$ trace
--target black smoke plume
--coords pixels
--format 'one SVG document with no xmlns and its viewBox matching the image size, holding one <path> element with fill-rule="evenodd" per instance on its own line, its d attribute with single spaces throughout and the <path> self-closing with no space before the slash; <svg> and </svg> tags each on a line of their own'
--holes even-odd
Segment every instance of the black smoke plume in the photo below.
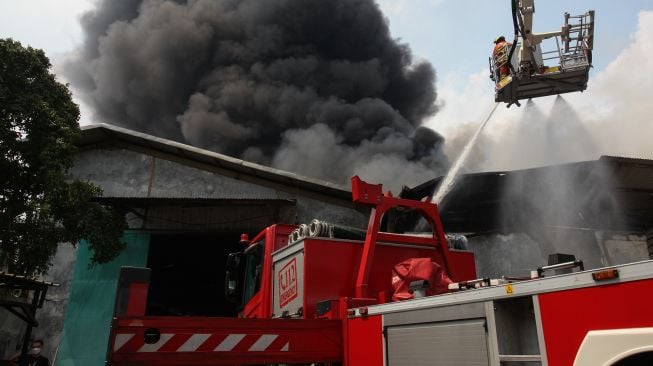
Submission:
<svg viewBox="0 0 653 366">
<path fill-rule="evenodd" d="M 251 161 L 341 183 L 353 174 L 395 185 L 419 183 L 440 173 L 449 165 L 441 150 L 443 137 L 419 125 L 435 111 L 435 71 L 428 62 L 414 62 L 409 48 L 391 37 L 387 22 L 374 0 L 142 0 L 103 0 L 81 19 L 86 41 L 64 66 L 65 75 L 84 101 L 93 108 L 96 120 L 187 143 Z"/>
</svg>

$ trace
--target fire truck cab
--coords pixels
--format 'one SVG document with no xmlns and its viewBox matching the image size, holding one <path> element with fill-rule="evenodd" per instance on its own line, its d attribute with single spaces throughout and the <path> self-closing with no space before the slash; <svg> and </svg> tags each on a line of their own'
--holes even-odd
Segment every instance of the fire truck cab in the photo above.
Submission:
<svg viewBox="0 0 653 366">
<path fill-rule="evenodd" d="M 247 246 L 243 252 L 231 253 L 228 259 L 225 287 L 226 295 L 240 306 L 240 318 L 301 318 L 308 319 L 325 317 L 331 302 L 346 298 L 353 302 L 370 303 L 384 303 L 390 301 L 392 294 L 392 268 L 398 263 L 411 258 L 429 258 L 443 266 L 448 277 L 455 281 L 472 280 L 476 275 L 474 257 L 472 252 L 450 249 L 434 205 L 422 202 L 383 197 L 380 185 L 369 185 L 354 176 L 353 183 L 362 191 L 359 202 L 364 194 L 370 201 L 375 194 L 375 211 L 370 218 L 370 225 L 377 227 L 370 235 L 361 230 L 358 240 L 331 237 L 325 230 L 326 238 L 315 231 L 311 234 L 306 225 L 299 226 L 306 228 L 302 233 L 291 235 L 298 230 L 297 226 L 279 224 L 268 227 L 250 241 L 245 238 L 240 242 Z M 433 228 L 432 235 L 425 237 L 378 232 L 383 212 L 399 205 L 423 210 Z M 314 225 L 328 224 L 314 220 Z M 373 193 L 368 191 L 373 188 L 377 190 Z"/>
</svg>

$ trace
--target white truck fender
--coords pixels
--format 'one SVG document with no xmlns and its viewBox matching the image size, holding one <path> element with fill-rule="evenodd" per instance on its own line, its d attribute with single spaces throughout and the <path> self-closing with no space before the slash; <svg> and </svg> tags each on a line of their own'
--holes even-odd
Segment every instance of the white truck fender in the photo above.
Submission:
<svg viewBox="0 0 653 366">
<path fill-rule="evenodd" d="M 587 333 L 576 355 L 573 366 L 610 366 L 619 361 L 629 356 L 639 353 L 653 351 L 653 327 L 646 328 L 635 328 L 591 331 Z"/>
</svg>

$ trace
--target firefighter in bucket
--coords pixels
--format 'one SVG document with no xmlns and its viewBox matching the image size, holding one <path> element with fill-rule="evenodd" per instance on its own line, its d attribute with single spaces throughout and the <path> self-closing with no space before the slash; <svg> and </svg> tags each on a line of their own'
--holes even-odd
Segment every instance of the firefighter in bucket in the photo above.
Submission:
<svg viewBox="0 0 653 366">
<path fill-rule="evenodd" d="M 498 36 L 494 41 L 494 46 L 492 56 L 494 64 L 495 78 L 496 83 L 499 84 L 501 80 L 510 75 L 510 73 L 508 56 L 512 45 L 506 41 L 505 36 Z"/>
</svg>

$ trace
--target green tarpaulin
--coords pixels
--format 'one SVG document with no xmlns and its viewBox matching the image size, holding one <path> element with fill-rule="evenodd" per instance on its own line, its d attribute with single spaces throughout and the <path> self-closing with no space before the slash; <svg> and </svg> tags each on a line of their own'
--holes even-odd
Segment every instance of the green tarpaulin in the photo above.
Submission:
<svg viewBox="0 0 653 366">
<path fill-rule="evenodd" d="M 149 234 L 138 232 L 126 232 L 124 236 L 127 248 L 121 255 L 110 263 L 89 267 L 91 255 L 87 242 L 80 242 L 71 287 L 70 298 L 67 306 L 62 337 L 55 366 L 104 366 L 108 342 L 110 326 L 115 299 L 117 283 L 121 266 L 146 266 L 149 246 Z"/>
</svg>

